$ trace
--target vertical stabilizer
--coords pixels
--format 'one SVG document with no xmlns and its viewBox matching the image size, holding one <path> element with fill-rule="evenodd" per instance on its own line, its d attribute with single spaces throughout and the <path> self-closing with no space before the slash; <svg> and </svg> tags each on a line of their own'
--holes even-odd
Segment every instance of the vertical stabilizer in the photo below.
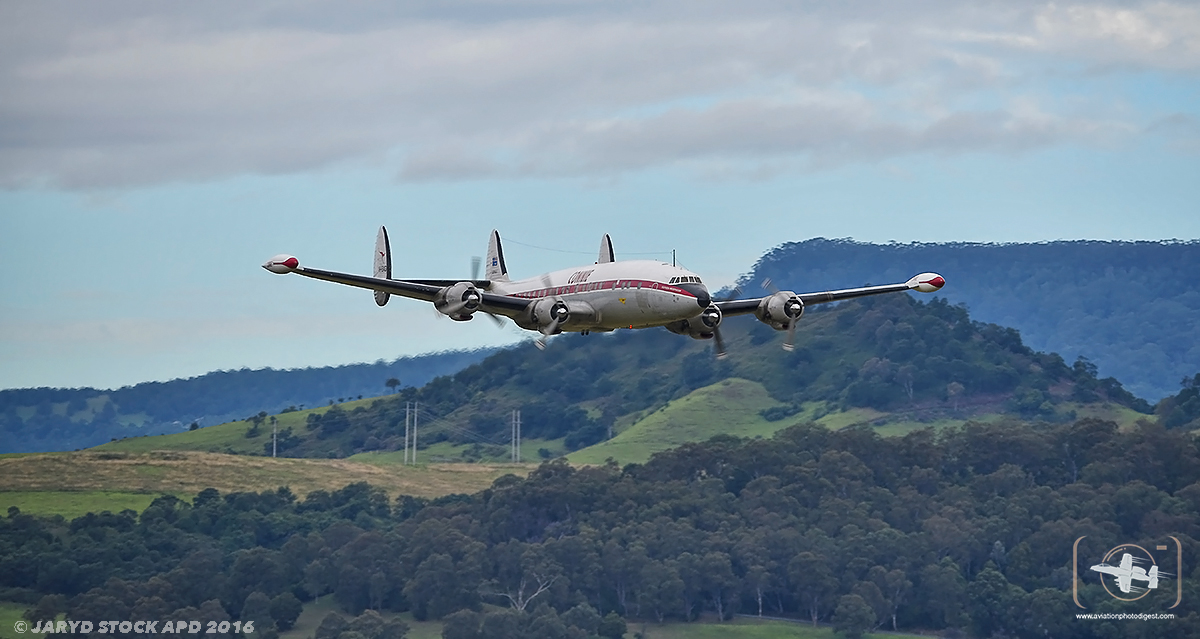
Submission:
<svg viewBox="0 0 1200 639">
<path fill-rule="evenodd" d="M 391 262 L 390 245 L 385 227 L 381 226 L 377 236 L 373 264 L 373 276 L 382 279 L 391 279 Z M 390 293 L 375 290 L 374 295 L 377 305 L 382 307 L 389 301 Z"/>
<path fill-rule="evenodd" d="M 509 281 L 508 273 L 503 253 L 501 241 L 498 231 L 494 229 L 491 233 L 486 256 L 486 263 L 485 274 L 487 279 L 493 281 Z"/>
<path fill-rule="evenodd" d="M 609 234 L 605 234 L 602 239 L 600 246 L 599 255 L 597 263 L 599 264 L 615 262 L 615 256 L 611 240 Z"/>
</svg>

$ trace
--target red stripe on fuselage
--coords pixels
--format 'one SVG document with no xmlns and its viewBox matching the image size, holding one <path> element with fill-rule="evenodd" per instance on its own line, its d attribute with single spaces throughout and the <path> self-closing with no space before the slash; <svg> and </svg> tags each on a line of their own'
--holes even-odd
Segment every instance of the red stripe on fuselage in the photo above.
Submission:
<svg viewBox="0 0 1200 639">
<path fill-rule="evenodd" d="M 604 290 L 615 290 L 619 289 L 636 290 L 640 284 L 643 290 L 655 290 L 695 298 L 695 295 L 681 288 L 671 285 L 649 280 L 631 280 L 622 279 L 596 282 L 588 282 L 563 286 L 512 293 L 510 296 L 527 299 L 538 299 L 544 297 L 566 295 Z"/>
</svg>

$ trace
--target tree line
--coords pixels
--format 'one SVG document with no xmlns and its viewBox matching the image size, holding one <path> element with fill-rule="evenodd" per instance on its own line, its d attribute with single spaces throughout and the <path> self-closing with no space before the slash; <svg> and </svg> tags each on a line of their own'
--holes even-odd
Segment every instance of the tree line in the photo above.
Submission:
<svg viewBox="0 0 1200 639">
<path fill-rule="evenodd" d="M 1081 555 L 1091 557 L 1123 542 L 1152 546 L 1171 534 L 1183 543 L 1184 592 L 1195 590 L 1200 533 L 1200 454 L 1191 435 L 1147 420 L 1125 433 L 1109 422 L 1086 419 L 1062 424 L 980 423 L 886 439 L 861 426 L 834 432 L 809 423 L 788 428 L 771 440 L 722 437 L 658 454 L 645 464 L 575 468 L 561 461 L 545 462 L 525 479 L 507 475 L 480 493 L 429 500 L 388 496 L 363 483 L 298 499 L 288 490 L 224 494 L 206 489 L 190 502 L 164 495 L 139 515 L 133 512 L 89 514 L 69 522 L 25 515 L 13 509 L 0 522 L 0 598 L 30 602 L 33 620 L 63 613 L 74 619 L 96 614 L 254 621 L 268 634 L 293 624 L 299 603 L 331 595 L 343 610 L 318 639 L 332 639 L 364 629 L 395 639 L 405 628 L 376 623 L 368 611 L 410 611 L 418 619 L 442 619 L 449 639 L 536 636 L 547 637 L 615 636 L 625 621 L 695 621 L 704 613 L 723 620 L 735 614 L 786 616 L 835 624 L 849 637 L 874 628 L 958 631 L 981 637 L 1192 637 L 1200 635 L 1200 601 L 1185 595 L 1172 623 L 1076 621 L 1071 589 L 1073 542 L 1082 535 Z M 1119 602 L 1085 574 L 1078 596 L 1089 612 L 1142 612 L 1144 604 Z"/>
</svg>

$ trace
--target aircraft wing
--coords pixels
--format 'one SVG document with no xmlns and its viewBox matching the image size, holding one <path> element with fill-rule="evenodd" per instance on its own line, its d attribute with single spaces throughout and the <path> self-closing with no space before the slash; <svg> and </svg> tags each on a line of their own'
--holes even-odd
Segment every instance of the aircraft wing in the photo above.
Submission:
<svg viewBox="0 0 1200 639">
<path fill-rule="evenodd" d="M 945 280 L 939 275 L 932 273 L 923 273 L 912 278 L 904 283 L 800 294 L 796 295 L 805 306 L 839 301 L 873 295 L 914 290 L 921 292 L 935 292 L 944 286 Z M 766 297 L 714 302 L 725 316 L 749 314 L 754 312 Z"/>
<path fill-rule="evenodd" d="M 1122 557 L 1121 561 L 1119 566 L 1121 570 L 1127 572 L 1131 572 L 1133 563 L 1132 555 L 1129 553 L 1125 553 Z"/>
<path fill-rule="evenodd" d="M 415 299 L 432 302 L 442 288 L 464 281 L 470 282 L 478 288 L 483 289 L 490 286 L 490 280 L 448 280 L 434 279 L 398 280 L 343 273 L 299 266 L 298 261 L 291 262 L 275 258 L 263 267 L 278 273 L 294 273 L 302 276 Z M 530 301 L 526 299 L 491 293 L 480 290 L 481 300 L 479 310 L 508 316 L 526 309 Z"/>
</svg>

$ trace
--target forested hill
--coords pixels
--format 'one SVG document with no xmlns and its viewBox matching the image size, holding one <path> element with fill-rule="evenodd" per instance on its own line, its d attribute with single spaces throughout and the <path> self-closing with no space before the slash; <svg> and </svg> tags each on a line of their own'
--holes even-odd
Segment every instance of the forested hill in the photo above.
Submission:
<svg viewBox="0 0 1200 639">
<path fill-rule="evenodd" d="M 820 238 L 778 246 L 758 261 L 744 288 L 755 293 L 763 277 L 769 277 L 780 287 L 804 291 L 903 281 L 919 271 L 937 271 L 949 282 L 940 294 L 953 303 L 966 303 L 974 319 L 1016 328 L 1031 349 L 1061 353 L 1069 362 L 1082 354 L 1097 365 L 1101 375 L 1119 378 L 1131 392 L 1152 402 L 1179 391 L 1179 381 L 1200 369 L 1200 241 L 1134 242 L 1069 241 L 1028 244 L 922 243 L 881 245 Z"/>
<path fill-rule="evenodd" d="M 445 637 L 622 637 L 628 625 L 762 614 L 833 623 L 850 637 L 875 627 L 956 637 L 1185 639 L 1200 636 L 1200 598 L 1196 598 L 1200 500 L 1200 458 L 1192 435 L 1146 422 L 1127 432 L 1108 422 L 1087 419 L 1062 425 L 978 424 L 886 440 L 865 427 L 833 431 L 814 425 L 792 427 L 767 440 L 715 439 L 658 455 L 644 465 L 573 468 L 560 460 L 544 464 L 525 480 L 508 474 L 480 493 L 426 500 L 388 495 L 361 483 L 299 499 L 289 490 L 221 495 L 209 488 L 189 501 L 165 494 L 139 516 L 131 511 L 85 515 L 70 522 L 34 518 L 13 509 L 0 518 L 0 595 L 32 606 L 28 619 L 175 619 L 254 622 L 266 638 L 293 626 L 303 602 L 330 593 L 344 616 L 375 631 L 340 636 L 403 637 L 403 625 L 381 634 L 378 611 L 409 611 L 417 620 L 443 619 Z M 1170 580 L 1137 602 L 1117 600 L 1087 568 L 1120 543 L 1172 550 L 1155 554 Z M 1174 620 L 1078 620 L 1076 612 L 1107 614 L 1170 612 Z M 333 615 L 316 635 L 333 638 L 348 622 Z M 1072 558 L 1081 582 L 1073 598 Z M 1177 578 L 1187 594 L 1174 606 Z"/>
<path fill-rule="evenodd" d="M 493 349 L 436 353 L 387 361 L 330 367 L 283 370 L 268 369 L 219 371 L 192 378 L 143 383 L 114 390 L 37 388 L 0 391 L 0 453 L 66 450 L 92 446 L 117 438 L 178 431 L 196 420 L 202 425 L 217 424 L 265 411 L 274 413 L 290 407 L 315 406 L 362 396 L 376 396 L 389 392 L 386 382 L 394 378 L 400 387 L 421 386 L 436 377 L 451 374 L 490 355 Z"/>
<path fill-rule="evenodd" d="M 305 423 L 294 423 L 288 415 L 278 449 L 285 456 L 324 458 L 402 449 L 406 401 L 419 402 L 423 425 L 420 446 L 507 442 L 512 409 L 522 410 L 524 438 L 561 441 L 568 451 L 603 441 L 610 433 L 694 391 L 730 378 L 746 379 L 769 395 L 776 406 L 759 414 L 781 426 L 840 411 L 873 411 L 871 421 L 902 413 L 904 421 L 924 422 L 1003 414 L 1055 422 L 1071 421 L 1093 407 L 1119 405 L 1148 415 L 1152 407 L 1127 392 L 1115 378 L 1097 379 L 1094 367 L 1082 360 L 1067 364 L 1059 355 L 1035 352 L 1024 345 L 1017 330 L 972 321 L 965 310 L 934 297 L 925 302 L 906 294 L 856 300 L 834 307 L 816 307 L 805 315 L 792 353 L 781 350 L 782 334 L 749 317 L 734 318 L 722 325 L 730 355 L 720 362 L 713 357 L 709 344 L 661 331 L 620 331 L 607 335 L 562 335 L 552 339 L 544 352 L 527 346 L 501 351 L 463 371 L 376 401 L 307 415 Z M 269 430 L 234 438 L 260 455 Z M 138 446 L 166 445 L 137 441 Z"/>
</svg>

